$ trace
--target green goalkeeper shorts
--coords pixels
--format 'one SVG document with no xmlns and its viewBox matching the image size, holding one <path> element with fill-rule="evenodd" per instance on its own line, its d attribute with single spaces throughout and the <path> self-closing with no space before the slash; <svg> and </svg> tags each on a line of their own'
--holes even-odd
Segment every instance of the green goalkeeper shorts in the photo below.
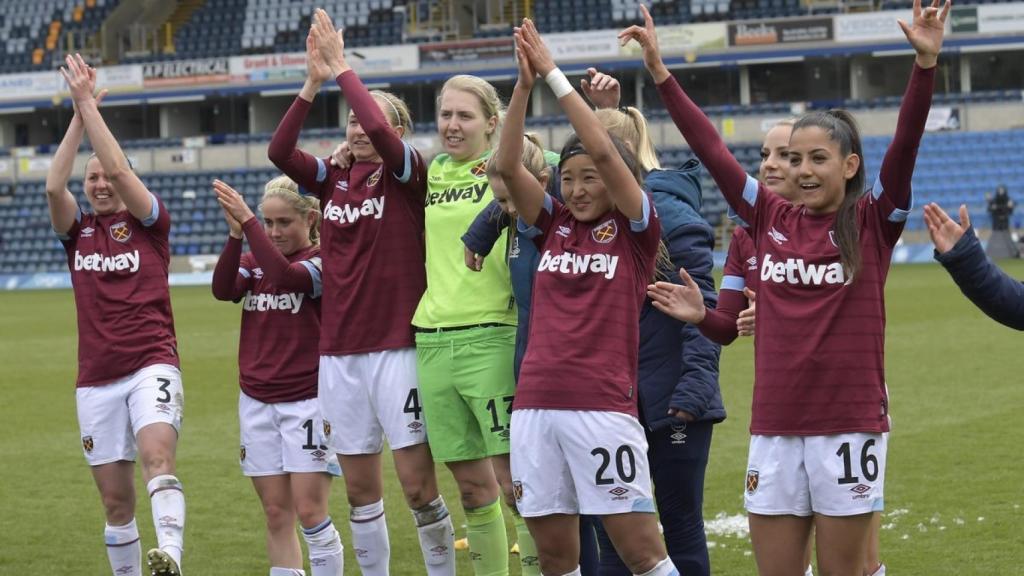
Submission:
<svg viewBox="0 0 1024 576">
<path fill-rule="evenodd" d="M 489 326 L 437 332 L 420 332 L 416 334 L 417 364 L 420 396 L 431 450 L 435 461 L 441 462 L 474 460 L 510 452 L 510 421 L 515 385 L 513 372 L 516 326 Z"/>
</svg>

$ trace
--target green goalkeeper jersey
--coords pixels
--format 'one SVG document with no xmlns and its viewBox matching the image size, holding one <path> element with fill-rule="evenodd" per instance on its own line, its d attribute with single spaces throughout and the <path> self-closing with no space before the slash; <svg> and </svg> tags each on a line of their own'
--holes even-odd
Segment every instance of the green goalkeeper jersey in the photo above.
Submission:
<svg viewBox="0 0 1024 576">
<path fill-rule="evenodd" d="M 511 289 L 510 273 L 505 256 L 507 252 L 507 235 L 502 235 L 480 272 L 470 270 L 465 264 L 462 236 L 479 213 L 494 198 L 484 170 L 492 151 L 488 150 L 478 158 L 463 162 L 454 161 L 448 154 L 440 154 L 432 162 L 428 171 L 428 189 L 425 205 L 425 225 L 427 286 L 413 318 L 413 325 L 425 328 L 455 327 L 489 323 L 516 325 L 517 315 Z"/>
</svg>

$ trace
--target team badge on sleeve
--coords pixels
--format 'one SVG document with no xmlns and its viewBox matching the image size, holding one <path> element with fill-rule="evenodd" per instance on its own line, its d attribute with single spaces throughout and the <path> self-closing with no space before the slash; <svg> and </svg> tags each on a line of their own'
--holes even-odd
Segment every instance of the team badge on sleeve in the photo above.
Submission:
<svg viewBox="0 0 1024 576">
<path fill-rule="evenodd" d="M 83 448 L 86 453 L 91 453 L 94 448 L 94 442 L 92 436 L 86 436 L 82 438 L 82 444 Z"/>
<path fill-rule="evenodd" d="M 759 471 L 751 469 L 747 471 L 746 482 L 746 490 L 748 494 L 753 495 L 757 490 L 759 483 Z"/>
<path fill-rule="evenodd" d="M 513 481 L 512 488 L 513 486 L 513 496 L 517 502 L 521 501 L 523 496 L 523 486 L 521 481 Z"/>
<path fill-rule="evenodd" d="M 124 243 L 130 239 L 132 232 L 127 222 L 122 221 L 111 225 L 109 228 L 109 233 L 114 240 Z"/>
<path fill-rule="evenodd" d="M 331 424 L 328 420 L 324 419 L 323 421 L 323 431 L 324 439 L 329 440 L 331 436 Z"/>
<path fill-rule="evenodd" d="M 592 229 L 592 237 L 596 242 L 604 244 L 610 243 L 617 236 L 617 225 L 615 220 L 611 219 Z"/>
<path fill-rule="evenodd" d="M 240 461 L 244 462 L 246 458 L 246 446 L 241 444 L 240 449 Z"/>
</svg>

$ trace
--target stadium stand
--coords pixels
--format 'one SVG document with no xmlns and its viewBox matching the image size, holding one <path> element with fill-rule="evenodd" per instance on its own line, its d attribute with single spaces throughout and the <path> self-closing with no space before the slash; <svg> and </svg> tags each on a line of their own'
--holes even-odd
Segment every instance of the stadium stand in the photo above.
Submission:
<svg viewBox="0 0 1024 576">
<path fill-rule="evenodd" d="M 6 0 L 4 4 L 4 14 L 0 16 L 0 50 L 0 72 L 9 73 L 36 70 L 45 70 L 54 67 L 54 58 L 60 59 L 64 55 L 58 48 L 64 45 L 63 41 L 68 35 L 83 39 L 91 36 L 99 31 L 105 18 L 117 5 L 111 0 L 52 0 Z"/>
</svg>

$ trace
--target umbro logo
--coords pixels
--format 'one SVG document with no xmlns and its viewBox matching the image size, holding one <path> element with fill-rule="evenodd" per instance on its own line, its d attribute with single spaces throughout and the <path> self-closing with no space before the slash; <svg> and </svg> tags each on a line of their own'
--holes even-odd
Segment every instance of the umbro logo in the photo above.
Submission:
<svg viewBox="0 0 1024 576">
<path fill-rule="evenodd" d="M 757 268 L 757 258 L 756 256 L 752 256 L 745 261 L 748 265 L 748 269 L 752 270 L 756 270 Z"/>
<path fill-rule="evenodd" d="M 561 226 L 558 226 L 558 230 L 556 232 L 557 235 L 568 238 L 570 234 L 571 231 L 569 227 L 563 226 L 559 225 Z"/>
<path fill-rule="evenodd" d="M 613 500 L 621 500 L 625 499 L 625 494 L 629 493 L 629 489 L 619 486 L 614 488 L 607 491 L 614 496 Z"/>
<path fill-rule="evenodd" d="M 779 245 L 781 245 L 789 240 L 784 235 L 779 232 L 772 226 L 768 232 L 768 236 L 773 240 Z"/>
<path fill-rule="evenodd" d="M 94 232 L 95 231 L 93 227 L 86 227 L 81 230 L 81 238 L 88 238 L 93 236 Z"/>
<path fill-rule="evenodd" d="M 872 489 L 871 487 L 863 484 L 859 484 L 849 489 L 850 491 L 859 494 L 864 494 Z"/>
<path fill-rule="evenodd" d="M 341 180 L 336 183 L 336 188 L 342 191 L 348 191 L 349 185 L 348 181 L 346 180 Z"/>
</svg>

